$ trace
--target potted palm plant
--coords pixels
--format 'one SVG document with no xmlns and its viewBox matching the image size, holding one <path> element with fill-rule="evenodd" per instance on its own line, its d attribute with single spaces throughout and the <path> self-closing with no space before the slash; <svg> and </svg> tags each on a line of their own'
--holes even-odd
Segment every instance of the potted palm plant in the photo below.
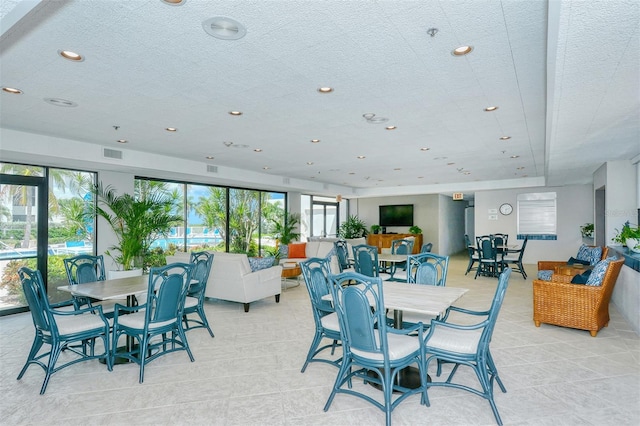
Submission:
<svg viewBox="0 0 640 426">
<path fill-rule="evenodd" d="M 291 213 L 285 210 L 280 218 L 270 220 L 273 224 L 274 235 L 278 242 L 279 246 L 277 251 L 278 255 L 277 258 L 286 258 L 288 255 L 288 244 L 296 240 L 300 237 L 300 233 L 296 232 L 301 216 L 297 213 Z"/>
<path fill-rule="evenodd" d="M 131 194 L 118 195 L 110 185 L 105 187 L 100 183 L 94 187 L 93 194 L 96 200 L 87 214 L 102 217 L 110 226 L 118 241 L 105 252 L 123 270 L 143 269 L 144 259 L 150 252 L 150 246 L 158 237 L 167 235 L 173 225 L 182 220 L 180 216 L 173 214 L 173 202 L 170 197 L 158 192 L 147 195 L 139 200 Z"/>
<path fill-rule="evenodd" d="M 352 239 L 364 237 L 367 235 L 367 228 L 365 222 L 356 216 L 352 215 L 347 218 L 347 220 L 340 225 L 338 232 L 339 237 L 346 239 Z"/>
</svg>

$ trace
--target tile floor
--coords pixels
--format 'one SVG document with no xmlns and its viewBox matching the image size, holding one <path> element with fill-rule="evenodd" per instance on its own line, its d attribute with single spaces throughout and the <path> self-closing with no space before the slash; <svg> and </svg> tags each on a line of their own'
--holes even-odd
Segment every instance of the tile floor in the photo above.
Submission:
<svg viewBox="0 0 640 426">
<path fill-rule="evenodd" d="M 33 336 L 32 322 L 28 313 L 0 318 L 0 423 L 10 425 L 90 425 L 94 424 L 229 425 L 339 425 L 384 424 L 384 413 L 352 396 L 338 395 L 328 413 L 322 410 L 336 374 L 334 366 L 318 363 L 311 364 L 303 375 L 300 371 L 313 333 L 313 321 L 304 284 L 283 292 L 279 305 L 271 298 L 251 304 L 250 313 L 244 313 L 240 304 L 216 301 L 207 302 L 207 313 L 216 336 L 213 340 L 203 328 L 189 332 L 188 336 L 196 361 L 192 364 L 184 352 L 170 354 L 155 361 L 146 368 L 144 385 L 138 384 L 138 366 L 118 365 L 109 373 L 103 365 L 93 361 L 74 365 L 53 375 L 45 395 L 39 396 L 44 371 L 33 365 L 19 382 L 16 377 L 27 355 Z M 612 305 L 610 325 L 593 338 L 587 332 L 546 325 L 536 328 L 532 323 L 531 278 L 524 280 L 519 274 L 513 274 L 492 343 L 492 352 L 508 393 L 502 394 L 496 385 L 496 402 L 504 423 L 510 425 L 640 425 L 640 339 Z M 482 425 L 495 423 L 489 404 L 480 397 L 458 390 L 433 387 L 429 392 L 432 407 L 421 406 L 417 396 L 408 399 L 392 412 L 394 425 Z M 447 285 L 471 289 L 457 305 L 474 309 L 487 309 L 495 289 L 497 279 L 465 277 L 466 258 L 452 258 Z M 457 375 L 470 381 L 475 379 L 470 372 L 461 370 Z M 374 395 L 377 391 L 359 383 L 353 383 Z M 531 277 L 535 273 L 535 265 L 526 265 Z"/>
</svg>

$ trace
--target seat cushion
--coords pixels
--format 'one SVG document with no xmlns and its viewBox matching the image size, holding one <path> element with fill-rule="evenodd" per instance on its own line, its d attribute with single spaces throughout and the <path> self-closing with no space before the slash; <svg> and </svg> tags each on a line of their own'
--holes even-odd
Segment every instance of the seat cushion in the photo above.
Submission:
<svg viewBox="0 0 640 426">
<path fill-rule="evenodd" d="M 95 315 L 90 313 L 85 313 L 85 314 L 69 316 L 55 316 L 56 323 L 60 334 L 63 335 L 67 335 L 97 329 L 105 328 L 106 326 L 99 315 Z"/>
<path fill-rule="evenodd" d="M 397 360 L 408 356 L 419 350 L 419 345 L 420 343 L 417 336 L 401 335 L 389 333 L 387 335 L 387 339 L 389 347 L 389 356 L 390 360 Z M 364 351 L 356 349 L 352 347 L 351 350 L 354 355 L 369 359 L 382 361 L 383 357 L 382 353 Z M 376 339 L 378 339 L 378 335 L 376 333 Z"/>
<path fill-rule="evenodd" d="M 194 297 L 188 296 L 187 296 L 185 300 L 184 309 L 194 307 L 198 305 L 198 299 Z"/>
<path fill-rule="evenodd" d="M 339 332 L 340 330 L 338 317 L 336 313 L 334 312 L 335 313 L 328 314 L 321 318 L 321 323 L 324 328 L 328 330 Z"/>
<path fill-rule="evenodd" d="M 145 321 L 145 312 L 143 308 L 139 311 L 128 315 L 124 315 L 118 318 L 118 323 L 123 326 L 136 329 L 143 329 Z M 177 322 L 177 318 L 169 320 L 150 324 L 149 329 L 154 330 L 152 329 L 163 327 L 172 323 Z"/>
<path fill-rule="evenodd" d="M 430 338 L 426 341 L 427 349 L 427 353 L 431 348 L 446 351 L 464 354 L 472 354 L 476 352 L 482 333 L 482 329 L 468 330 L 463 330 L 440 326 L 436 326 L 434 331 Z"/>
</svg>

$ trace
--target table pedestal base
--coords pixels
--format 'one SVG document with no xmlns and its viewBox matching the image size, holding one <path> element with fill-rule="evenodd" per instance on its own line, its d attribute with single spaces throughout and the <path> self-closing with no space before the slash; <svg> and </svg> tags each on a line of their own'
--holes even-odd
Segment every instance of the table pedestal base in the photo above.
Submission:
<svg viewBox="0 0 640 426">
<path fill-rule="evenodd" d="M 399 372 L 396 380 L 396 384 L 403 387 L 410 389 L 415 389 L 420 387 L 421 385 L 419 370 L 418 368 L 410 366 L 403 369 Z M 380 384 L 373 382 L 369 382 L 370 385 L 379 390 L 382 390 L 382 386 Z M 378 374 L 374 371 L 370 370 L 367 373 L 368 376 L 378 378 Z M 427 374 L 427 382 L 431 382 L 431 377 Z M 393 393 L 402 393 L 398 390 L 394 390 Z"/>
</svg>

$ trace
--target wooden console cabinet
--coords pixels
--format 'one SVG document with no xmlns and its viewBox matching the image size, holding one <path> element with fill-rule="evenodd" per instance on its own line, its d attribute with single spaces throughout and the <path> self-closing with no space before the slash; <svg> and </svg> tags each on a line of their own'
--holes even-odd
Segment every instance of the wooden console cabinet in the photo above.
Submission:
<svg viewBox="0 0 640 426">
<path fill-rule="evenodd" d="M 415 254 L 419 253 L 421 248 L 423 244 L 423 234 L 401 234 L 367 234 L 367 244 L 378 247 L 378 252 L 381 253 L 381 248 L 390 248 L 393 240 L 403 239 L 407 237 L 415 237 L 415 239 L 412 253 Z"/>
</svg>

